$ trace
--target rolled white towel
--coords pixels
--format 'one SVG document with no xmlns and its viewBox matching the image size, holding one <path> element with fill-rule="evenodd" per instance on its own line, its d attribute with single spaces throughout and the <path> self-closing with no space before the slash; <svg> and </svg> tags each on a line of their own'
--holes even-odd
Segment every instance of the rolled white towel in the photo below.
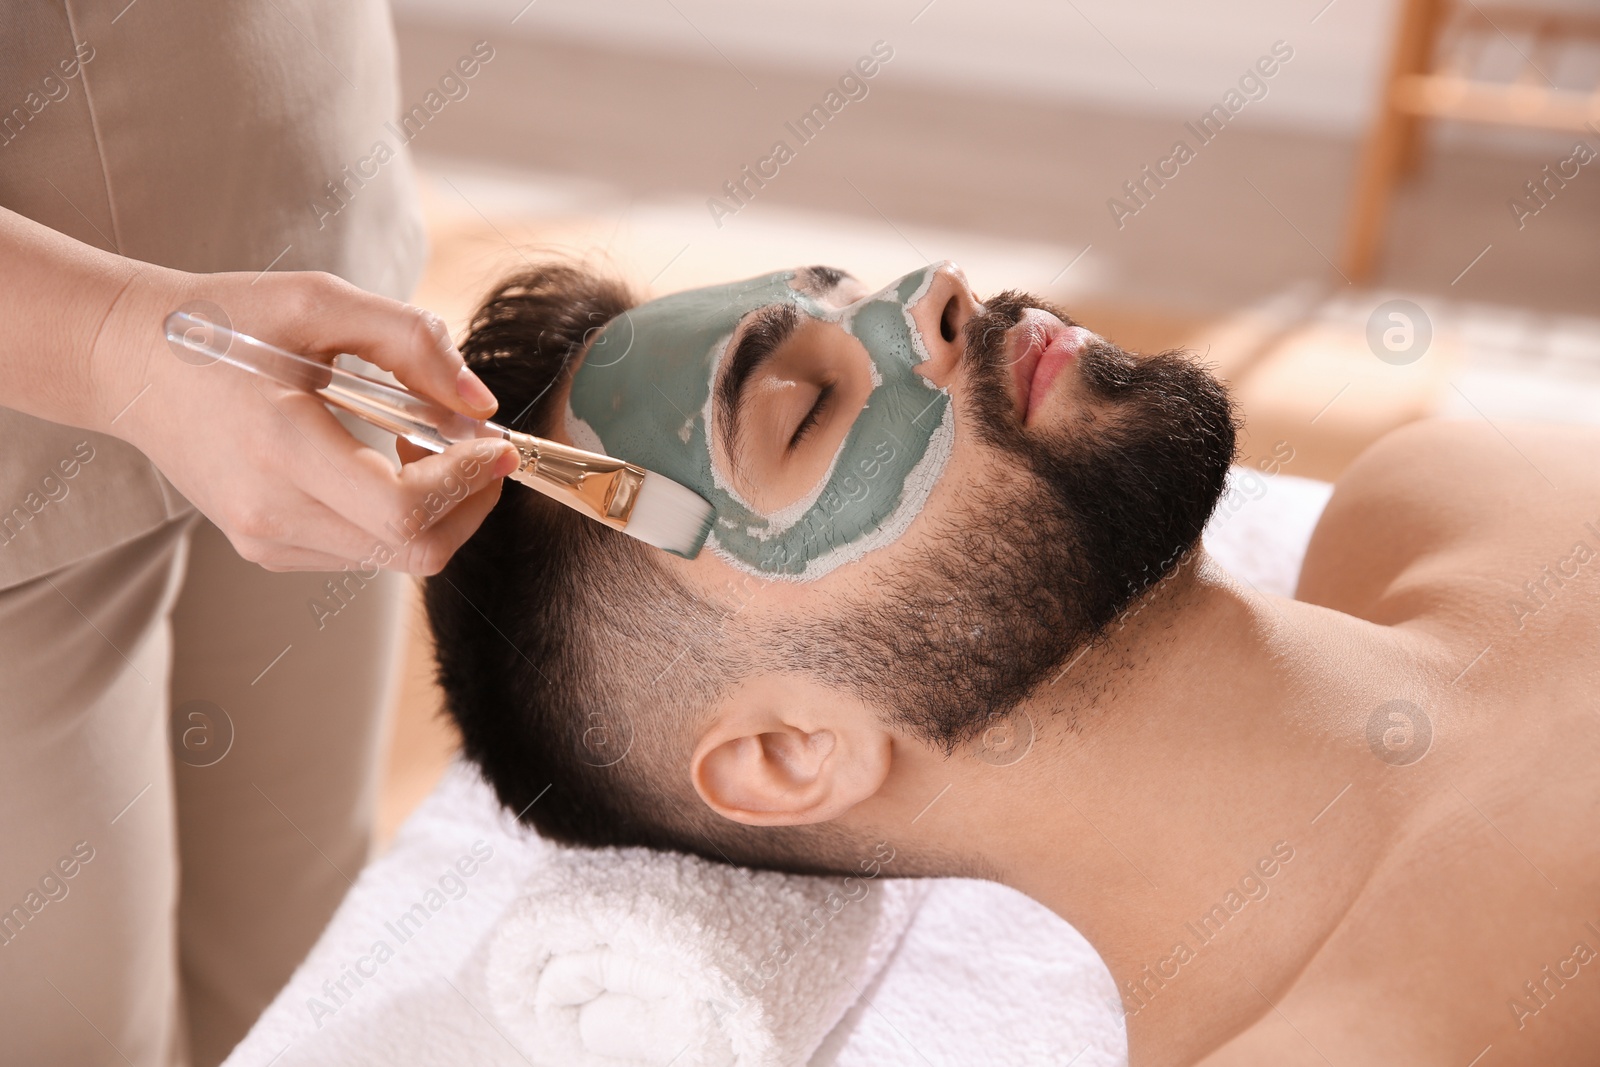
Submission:
<svg viewBox="0 0 1600 1067">
<path fill-rule="evenodd" d="M 730 867 L 687 856 L 640 849 L 567 850 L 535 871 L 490 938 L 486 971 L 488 996 L 499 1023 L 523 1054 L 540 1067 L 792 1067 L 805 1062 L 888 960 L 925 893 L 923 882 L 885 877 L 893 850 L 879 845 L 880 853 L 862 864 L 863 874 L 849 878 L 800 876 Z"/>
</svg>

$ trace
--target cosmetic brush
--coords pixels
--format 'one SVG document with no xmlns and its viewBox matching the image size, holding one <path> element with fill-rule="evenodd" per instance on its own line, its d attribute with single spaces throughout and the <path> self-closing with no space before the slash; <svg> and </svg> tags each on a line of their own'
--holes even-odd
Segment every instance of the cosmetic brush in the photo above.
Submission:
<svg viewBox="0 0 1600 1067">
<path fill-rule="evenodd" d="M 296 354 L 214 322 L 193 311 L 178 310 L 164 320 L 168 343 L 187 352 L 207 356 L 290 387 L 312 392 L 324 401 L 428 450 L 439 453 L 452 444 L 479 438 L 502 438 L 516 446 L 522 462 L 511 478 L 616 530 L 686 559 L 697 556 L 711 529 L 715 510 L 699 494 L 660 474 L 626 462 L 460 414 L 417 394 Z"/>
</svg>

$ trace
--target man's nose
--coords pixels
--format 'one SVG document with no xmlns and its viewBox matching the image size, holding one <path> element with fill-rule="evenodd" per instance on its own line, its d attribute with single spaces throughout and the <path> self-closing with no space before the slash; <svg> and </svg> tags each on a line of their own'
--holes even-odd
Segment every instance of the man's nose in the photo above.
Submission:
<svg viewBox="0 0 1600 1067">
<path fill-rule="evenodd" d="M 912 309 L 912 317 L 928 354 L 928 358 L 915 369 L 937 387 L 947 387 L 957 376 L 965 343 L 965 326 L 981 309 L 963 271 L 953 262 L 945 261 L 938 264 L 924 296 Z"/>
</svg>

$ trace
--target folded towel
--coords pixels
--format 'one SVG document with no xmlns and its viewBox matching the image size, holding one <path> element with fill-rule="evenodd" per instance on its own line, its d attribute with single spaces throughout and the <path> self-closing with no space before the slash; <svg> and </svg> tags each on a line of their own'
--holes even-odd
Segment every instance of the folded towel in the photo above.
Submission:
<svg viewBox="0 0 1600 1067">
<path fill-rule="evenodd" d="M 490 1006 L 508 1037 L 538 1064 L 591 1067 L 782 1067 L 804 1063 L 887 962 L 926 892 L 922 881 L 879 879 L 888 846 L 879 846 L 880 854 L 865 862 L 861 876 L 822 878 L 734 868 L 683 855 L 638 849 L 564 851 L 532 874 L 490 939 L 486 977 Z"/>
</svg>

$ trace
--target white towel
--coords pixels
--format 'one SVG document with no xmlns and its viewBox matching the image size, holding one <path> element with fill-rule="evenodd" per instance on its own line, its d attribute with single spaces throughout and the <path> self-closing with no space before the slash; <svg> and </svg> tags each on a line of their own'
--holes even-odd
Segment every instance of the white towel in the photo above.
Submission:
<svg viewBox="0 0 1600 1067">
<path fill-rule="evenodd" d="M 506 1035 L 540 1064 L 589 1067 L 785 1067 L 806 1062 L 886 963 L 926 892 L 923 882 L 862 876 L 822 878 L 734 868 L 688 856 L 638 849 L 566 850 L 534 872 L 490 939 L 486 983 L 491 1008 Z M 887 869 L 874 859 L 867 862 L 874 873 Z"/>
</svg>

